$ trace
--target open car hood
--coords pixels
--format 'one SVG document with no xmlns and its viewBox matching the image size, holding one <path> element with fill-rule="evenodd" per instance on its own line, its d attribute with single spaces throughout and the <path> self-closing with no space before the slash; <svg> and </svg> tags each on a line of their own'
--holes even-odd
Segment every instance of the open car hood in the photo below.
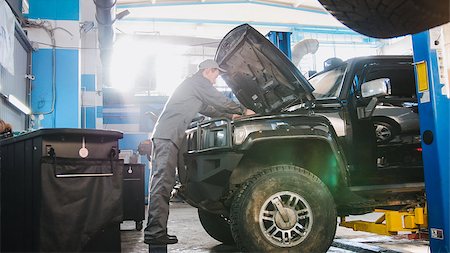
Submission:
<svg viewBox="0 0 450 253">
<path fill-rule="evenodd" d="M 215 58 L 221 68 L 228 71 L 221 76 L 233 91 L 240 102 L 246 107 L 258 113 L 270 113 L 279 112 L 296 101 L 300 103 L 309 101 L 314 99 L 312 92 L 314 89 L 294 65 L 283 53 L 261 34 L 248 24 L 244 24 L 235 28 L 226 35 L 222 40 L 218 48 Z"/>
</svg>

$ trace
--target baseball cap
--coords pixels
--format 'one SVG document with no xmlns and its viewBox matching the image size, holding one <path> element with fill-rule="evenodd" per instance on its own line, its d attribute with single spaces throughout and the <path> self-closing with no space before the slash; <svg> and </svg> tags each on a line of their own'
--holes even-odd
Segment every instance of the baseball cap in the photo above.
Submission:
<svg viewBox="0 0 450 253">
<path fill-rule="evenodd" d="M 224 69 L 220 68 L 217 62 L 211 59 L 207 59 L 199 64 L 198 67 L 199 70 L 210 68 L 214 68 L 217 69 L 222 72 L 228 72 Z"/>
</svg>

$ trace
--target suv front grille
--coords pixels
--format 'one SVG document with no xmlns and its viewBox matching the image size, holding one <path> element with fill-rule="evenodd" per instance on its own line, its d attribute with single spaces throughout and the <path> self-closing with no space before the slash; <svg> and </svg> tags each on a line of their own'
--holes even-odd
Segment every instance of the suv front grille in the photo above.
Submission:
<svg viewBox="0 0 450 253">
<path fill-rule="evenodd" d="M 214 120 L 197 123 L 197 125 L 190 129 L 186 130 L 187 138 L 187 144 L 188 152 L 195 152 L 216 149 L 228 148 L 231 147 L 231 125 L 230 120 L 226 119 L 214 119 Z"/>
</svg>

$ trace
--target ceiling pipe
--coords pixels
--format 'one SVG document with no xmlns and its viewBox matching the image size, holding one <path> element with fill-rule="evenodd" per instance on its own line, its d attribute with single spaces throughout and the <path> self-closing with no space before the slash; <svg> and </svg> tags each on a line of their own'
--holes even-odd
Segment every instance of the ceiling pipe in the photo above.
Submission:
<svg viewBox="0 0 450 253">
<path fill-rule="evenodd" d="M 117 0 L 93 0 L 96 7 L 96 19 L 98 26 L 98 37 L 100 53 L 100 57 L 102 66 L 102 79 L 105 86 L 110 86 L 109 72 L 111 63 L 112 53 L 115 36 L 113 25 L 116 18 L 115 7 Z"/>
<path fill-rule="evenodd" d="M 117 0 L 93 0 L 96 7 L 96 19 L 98 26 L 98 36 L 100 52 L 100 56 L 102 65 L 102 73 L 105 86 L 110 86 L 109 74 L 108 76 L 111 63 L 112 53 L 115 36 L 113 25 L 115 21 L 121 19 L 131 13 L 127 10 L 124 10 L 116 15 L 116 6 Z"/>
</svg>

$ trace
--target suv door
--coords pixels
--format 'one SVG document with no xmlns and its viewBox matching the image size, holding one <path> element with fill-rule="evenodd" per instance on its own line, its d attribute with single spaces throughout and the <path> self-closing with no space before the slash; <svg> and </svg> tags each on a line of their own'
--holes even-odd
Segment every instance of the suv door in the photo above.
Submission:
<svg viewBox="0 0 450 253">
<path fill-rule="evenodd" d="M 353 152 L 355 167 L 351 176 L 353 184 L 360 185 L 399 184 L 417 182 L 423 182 L 423 169 L 421 154 L 414 71 L 410 58 L 393 58 L 391 59 L 375 59 L 363 61 L 357 64 L 352 79 L 352 89 L 349 108 L 349 114 L 352 120 L 352 133 L 349 139 Z M 361 84 L 381 78 L 386 78 L 390 79 L 391 91 L 390 95 L 378 98 L 378 103 L 371 117 L 363 118 L 358 118 L 356 111 L 358 107 L 366 107 L 371 99 L 361 97 Z"/>
</svg>

